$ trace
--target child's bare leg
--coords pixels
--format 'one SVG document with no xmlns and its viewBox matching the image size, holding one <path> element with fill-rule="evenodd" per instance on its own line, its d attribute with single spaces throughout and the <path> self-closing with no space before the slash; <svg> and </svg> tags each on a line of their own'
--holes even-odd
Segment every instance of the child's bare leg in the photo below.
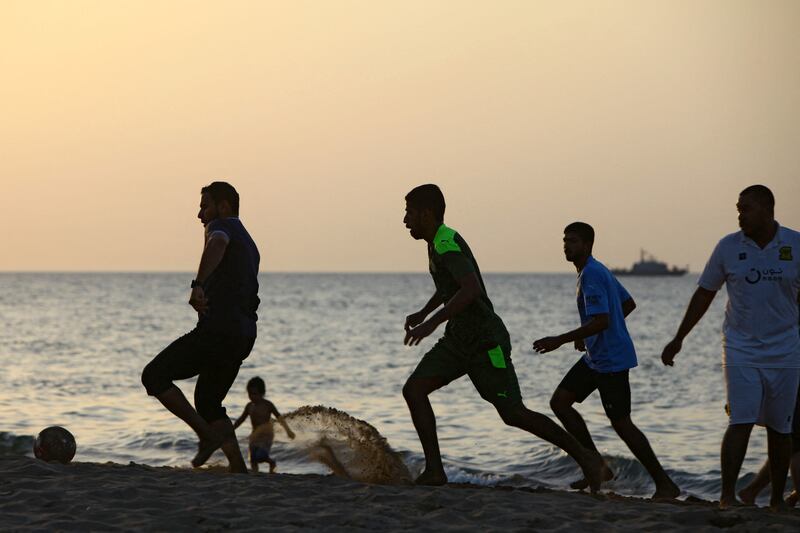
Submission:
<svg viewBox="0 0 800 533">
<path fill-rule="evenodd" d="M 276 461 L 270 458 L 266 460 L 268 462 L 270 466 L 270 470 L 269 471 L 270 473 L 274 473 L 276 468 Z"/>
<path fill-rule="evenodd" d="M 251 469 L 253 472 L 257 472 L 259 471 L 258 462 L 254 460 L 251 460 Z"/>
</svg>

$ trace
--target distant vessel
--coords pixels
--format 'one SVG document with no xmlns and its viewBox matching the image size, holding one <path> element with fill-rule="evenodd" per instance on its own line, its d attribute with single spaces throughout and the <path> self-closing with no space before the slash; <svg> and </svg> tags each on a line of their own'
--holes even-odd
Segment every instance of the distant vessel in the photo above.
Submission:
<svg viewBox="0 0 800 533">
<path fill-rule="evenodd" d="M 680 268 L 675 266 L 669 267 L 666 263 L 658 261 L 655 257 L 649 254 L 642 249 L 640 252 L 640 261 L 634 264 L 631 269 L 612 269 L 612 274 L 620 276 L 682 276 L 688 272 L 688 268 Z"/>
</svg>

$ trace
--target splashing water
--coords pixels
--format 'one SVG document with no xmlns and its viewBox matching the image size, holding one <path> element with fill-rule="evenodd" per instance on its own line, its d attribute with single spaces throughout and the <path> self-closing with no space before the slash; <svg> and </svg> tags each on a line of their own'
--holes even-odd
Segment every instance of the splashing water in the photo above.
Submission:
<svg viewBox="0 0 800 533">
<path fill-rule="evenodd" d="M 337 475 L 366 483 L 385 484 L 411 484 L 411 475 L 399 455 L 389 445 L 386 439 L 375 428 L 365 421 L 357 419 L 342 411 L 324 406 L 304 406 L 284 415 L 284 420 L 297 437 L 293 440 L 287 440 L 286 446 L 293 448 L 300 449 L 312 459 L 326 465 Z M 281 427 L 276 427 L 276 431 L 282 431 Z"/>
</svg>

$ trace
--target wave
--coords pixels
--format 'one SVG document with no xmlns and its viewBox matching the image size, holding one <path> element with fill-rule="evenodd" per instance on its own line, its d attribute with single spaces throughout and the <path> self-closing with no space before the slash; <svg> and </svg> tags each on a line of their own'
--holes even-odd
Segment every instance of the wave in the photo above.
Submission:
<svg viewBox="0 0 800 533">
<path fill-rule="evenodd" d="M 330 468 L 335 474 L 363 482 L 381 484 L 407 484 L 411 482 L 411 476 L 400 455 L 391 448 L 386 439 L 373 426 L 346 413 L 333 408 L 322 406 L 304 406 L 283 416 L 284 420 L 295 434 L 295 439 L 287 442 L 286 448 L 294 450 L 297 458 L 297 453 Z"/>
<path fill-rule="evenodd" d="M 575 461 L 554 447 L 552 450 L 535 458 L 530 464 L 505 468 L 503 473 L 497 473 L 451 458 L 445 458 L 445 469 L 450 483 L 472 484 L 482 486 L 505 486 L 519 488 L 544 488 L 558 490 L 572 490 L 569 484 L 583 476 Z M 614 479 L 603 484 L 602 490 L 637 497 L 650 497 L 655 490 L 655 485 L 646 469 L 635 459 L 627 457 L 603 455 L 615 475 Z M 719 472 L 715 471 L 700 474 L 668 469 L 667 472 L 683 491 L 684 496 L 691 496 L 701 499 L 713 499 L 718 497 L 721 484 Z M 406 452 L 402 454 L 405 462 L 412 473 L 421 471 L 424 465 L 424 457 L 420 454 Z M 743 472 L 739 482 L 742 486 L 751 480 L 754 474 Z"/>
<path fill-rule="evenodd" d="M 33 455 L 33 449 L 34 437 L 30 436 L 20 436 L 5 432 L 0 432 L 0 455 Z"/>
</svg>

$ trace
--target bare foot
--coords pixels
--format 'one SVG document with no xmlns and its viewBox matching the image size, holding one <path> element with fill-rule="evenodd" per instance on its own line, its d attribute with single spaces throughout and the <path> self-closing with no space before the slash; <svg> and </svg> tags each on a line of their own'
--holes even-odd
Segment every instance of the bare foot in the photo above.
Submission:
<svg viewBox="0 0 800 533">
<path fill-rule="evenodd" d="M 736 507 L 742 507 L 745 505 L 735 497 L 721 497 L 719 503 L 719 509 L 723 510 Z"/>
<path fill-rule="evenodd" d="M 191 462 L 192 466 L 196 468 L 201 466 L 206 463 L 213 453 L 220 448 L 225 439 L 221 436 L 215 434 L 214 436 L 206 439 L 201 439 L 198 444 L 198 452 L 192 460 Z"/>
<path fill-rule="evenodd" d="M 438 486 L 445 485 L 448 481 L 445 473 L 443 470 L 435 472 L 430 472 L 426 469 L 416 478 L 415 483 L 417 485 L 434 486 Z"/>
<path fill-rule="evenodd" d="M 674 500 L 679 496 L 681 492 L 679 487 L 670 479 L 656 486 L 656 490 L 651 499 L 656 500 Z"/>
<path fill-rule="evenodd" d="M 591 493 L 594 494 L 598 492 L 603 481 L 603 470 L 606 466 L 605 462 L 601 455 L 597 452 L 589 450 L 588 449 L 586 457 L 581 465 L 584 475 L 588 482 L 589 488 Z"/>
<path fill-rule="evenodd" d="M 608 464 L 604 462 L 602 474 L 602 482 L 610 481 L 614 479 L 614 475 L 613 471 L 609 468 Z M 589 483 L 585 477 L 571 483 L 570 486 L 573 489 L 579 490 L 583 490 L 589 487 Z"/>
<path fill-rule="evenodd" d="M 248 474 L 248 470 L 247 470 L 246 466 L 243 465 L 239 467 L 232 465 L 230 465 L 229 470 L 230 473 L 239 474 Z"/>
<path fill-rule="evenodd" d="M 750 485 L 748 485 L 738 492 L 738 495 L 741 501 L 745 505 L 755 505 L 755 501 L 758 493 L 752 489 Z"/>
<path fill-rule="evenodd" d="M 770 511 L 777 513 L 784 513 L 789 512 L 790 509 L 786 502 L 782 499 L 777 502 L 771 502 L 769 506 Z"/>
<path fill-rule="evenodd" d="M 793 491 L 786 499 L 786 503 L 790 508 L 794 508 L 797 504 L 799 499 L 800 499 L 800 495 L 797 490 L 793 490 Z"/>
</svg>

